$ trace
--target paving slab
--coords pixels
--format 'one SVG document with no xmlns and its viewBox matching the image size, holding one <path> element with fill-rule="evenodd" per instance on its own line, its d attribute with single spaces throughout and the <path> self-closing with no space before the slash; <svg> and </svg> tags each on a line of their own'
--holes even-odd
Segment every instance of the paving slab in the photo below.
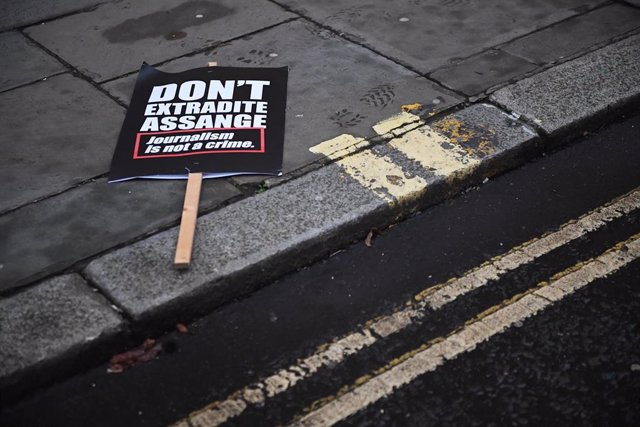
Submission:
<svg viewBox="0 0 640 427">
<path fill-rule="evenodd" d="M 514 0 L 506 2 L 499 0 L 450 0 L 428 1 L 403 0 L 391 2 L 383 0 L 371 0 L 364 2 L 357 0 L 322 2 L 311 0 L 278 0 L 278 2 L 293 8 L 300 13 L 346 34 L 352 39 L 364 44 L 379 52 L 408 64 L 423 73 L 428 73 L 439 67 L 450 64 L 450 61 L 468 56 L 584 11 L 604 2 L 595 0 L 541 0 L 533 2 L 528 0 Z"/>
<path fill-rule="evenodd" d="M 308 23 L 294 21 L 236 41 L 204 53 L 178 59 L 162 65 L 159 69 L 170 72 L 175 72 L 206 65 L 210 60 L 226 66 L 289 66 L 289 73 L 284 160 L 285 173 L 317 160 L 320 156 L 309 151 L 310 147 L 347 132 L 363 137 L 375 136 L 372 126 L 381 120 L 400 112 L 403 104 L 422 103 L 429 112 L 437 112 L 457 104 L 461 101 L 459 97 L 394 63 L 378 56 L 366 49 L 348 42 L 327 31 Z M 105 89 L 128 104 L 137 76 L 133 75 L 104 84 Z M 241 182 L 257 178 L 238 178 Z"/>
<path fill-rule="evenodd" d="M 17 32 L 13 31 L 0 34 L 0 55 L 3 59 L 4 64 L 2 73 L 0 76 L 0 91 L 4 91 L 20 85 L 28 83 L 65 71 L 64 66 L 55 59 L 39 48 L 28 41 L 24 36 Z"/>
<path fill-rule="evenodd" d="M 536 139 L 535 132 L 493 106 L 479 104 L 393 139 L 386 145 L 377 146 L 340 159 L 335 163 L 199 218 L 191 267 L 186 271 L 175 271 L 171 264 L 177 229 L 168 230 L 103 256 L 91 262 L 84 271 L 93 282 L 124 308 L 139 322 L 153 320 L 169 321 L 176 312 L 195 314 L 206 304 L 218 304 L 248 292 L 267 280 L 295 268 L 360 236 L 370 228 L 392 221 L 399 212 L 406 213 L 421 203 L 437 203 L 457 188 L 463 188 L 478 178 L 477 173 L 494 173 L 501 168 L 511 167 L 516 152 Z"/>
<path fill-rule="evenodd" d="M 155 64 L 253 32 L 289 19 L 295 16 L 266 0 L 219 0 L 213 1 L 197 0 L 176 2 L 172 0 L 158 0 L 151 2 L 124 1 L 104 4 L 89 12 L 77 14 L 26 29 L 28 34 L 94 80 L 101 81 L 135 71 L 145 62 Z"/>
<path fill-rule="evenodd" d="M 528 36 L 521 38 L 501 47 L 505 51 L 540 64 L 552 63 L 561 59 L 578 53 L 596 44 L 605 42 L 615 37 L 640 27 L 640 10 L 620 4 L 612 4 L 562 22 Z"/>
<path fill-rule="evenodd" d="M 179 220 L 181 214 L 186 181 L 137 180 L 108 185 L 103 179 L 73 189 L 35 204 L 31 204 L 0 217 L 0 233 L 3 237 L 0 241 L 0 291 L 5 291 L 67 268 L 81 260 L 155 231 Z M 240 191 L 224 180 L 206 180 L 203 185 L 200 204 L 200 212 L 212 209 L 231 198 L 240 195 Z"/>
<path fill-rule="evenodd" d="M 433 73 L 430 77 L 448 87 L 462 92 L 468 95 L 476 95 L 498 84 L 503 83 L 534 70 L 537 66 L 526 60 L 499 50 L 489 50 L 480 54 L 461 61 L 454 65 L 445 67 Z"/>
<path fill-rule="evenodd" d="M 491 99 L 516 113 L 521 114 L 532 123 L 536 124 L 550 135 L 557 135 L 569 132 L 582 125 L 596 125 L 598 116 L 604 115 L 616 108 L 637 100 L 640 96 L 640 36 L 636 35 L 588 54 L 506 87 L 494 93 Z"/>
<path fill-rule="evenodd" d="M 69 74 L 63 74 L 40 82 L 0 94 L 0 117 L 8 126 L 0 126 L 0 140 L 4 149 L 0 162 L 0 212 L 66 189 L 75 184 L 107 172 L 124 115 L 124 109 L 107 96 L 86 82 Z"/>
<path fill-rule="evenodd" d="M 44 365 L 50 365 L 72 357 L 88 347 L 117 333 L 123 325 L 121 317 L 111 308 L 106 299 L 91 289 L 78 274 L 57 277 L 43 282 L 19 294 L 0 299 L 0 388 L 18 383 L 23 380 L 23 375 L 30 373 Z"/>
<path fill-rule="evenodd" d="M 9 29 L 16 28 L 31 24 L 37 23 L 41 21 L 54 18 L 58 16 L 89 8 L 100 3 L 98 0 L 58 0 L 54 2 L 43 2 L 39 0 L 3 0 L 0 9 L 0 32 Z"/>
</svg>

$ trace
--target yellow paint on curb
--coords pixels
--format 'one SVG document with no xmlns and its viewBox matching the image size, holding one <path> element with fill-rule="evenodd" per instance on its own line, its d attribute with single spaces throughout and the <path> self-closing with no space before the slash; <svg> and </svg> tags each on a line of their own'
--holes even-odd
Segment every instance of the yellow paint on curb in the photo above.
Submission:
<svg viewBox="0 0 640 427">
<path fill-rule="evenodd" d="M 337 162 L 351 177 L 383 199 L 390 203 L 394 202 L 394 198 L 399 202 L 405 201 L 421 194 L 426 188 L 427 184 L 425 180 L 417 176 L 407 177 L 403 169 L 384 156 L 378 155 L 369 150 L 342 159 Z"/>
<path fill-rule="evenodd" d="M 450 139 L 440 134 L 428 126 L 425 126 L 409 132 L 401 137 L 392 140 L 389 145 L 406 155 L 408 157 L 419 162 L 425 168 L 433 171 L 439 175 L 448 176 L 464 169 L 470 168 L 479 163 L 478 160 L 468 156 L 466 151 L 458 145 L 453 143 Z"/>
<path fill-rule="evenodd" d="M 490 139 L 496 132 L 492 129 L 484 128 L 482 132 L 478 132 L 477 130 L 470 127 L 452 114 L 431 124 L 432 129 L 446 136 L 457 145 L 461 147 L 470 155 L 477 157 L 483 157 L 495 153 L 495 148 Z"/>
<path fill-rule="evenodd" d="M 383 135 L 390 132 L 395 129 L 411 124 L 419 125 L 423 123 L 419 116 L 404 111 L 387 119 L 386 119 L 379 122 L 373 126 L 373 130 L 379 135 Z"/>
<path fill-rule="evenodd" d="M 323 155 L 333 160 L 348 174 L 366 188 L 370 189 L 378 196 L 390 203 L 406 201 L 421 195 L 427 187 L 426 180 L 417 176 L 407 176 L 401 167 L 385 156 L 379 155 L 370 150 L 358 151 L 370 145 L 366 139 L 347 134 L 343 134 L 335 138 L 323 142 L 311 148 L 311 152 Z M 403 135 L 391 140 L 389 145 L 419 163 L 426 169 L 446 177 L 455 177 L 459 172 L 472 170 L 479 161 L 454 138 L 450 138 L 426 125 L 419 116 L 405 111 L 379 122 L 373 126 L 374 131 L 380 135 Z M 462 123 L 447 123 L 444 127 L 448 130 L 453 128 L 459 132 L 454 132 L 452 136 L 461 138 L 465 136 L 458 130 L 462 128 Z M 420 104 L 403 105 L 403 110 L 420 108 Z"/>
<path fill-rule="evenodd" d="M 357 138 L 349 134 L 343 134 L 339 136 L 316 145 L 310 148 L 310 151 L 317 154 L 321 154 L 331 159 L 336 159 L 355 152 L 360 149 L 369 145 L 369 142 L 363 138 Z"/>
</svg>

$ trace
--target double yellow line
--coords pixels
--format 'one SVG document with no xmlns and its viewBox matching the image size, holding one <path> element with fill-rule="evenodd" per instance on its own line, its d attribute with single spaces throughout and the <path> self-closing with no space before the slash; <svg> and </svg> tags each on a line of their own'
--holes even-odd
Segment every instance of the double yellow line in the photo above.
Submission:
<svg viewBox="0 0 640 427">
<path fill-rule="evenodd" d="M 190 415 L 189 420 L 193 427 L 206 427 L 217 426 L 240 415 L 249 406 L 263 404 L 267 399 L 285 392 L 325 367 L 337 363 L 386 337 L 401 331 L 422 317 L 426 309 L 438 309 L 468 292 L 486 285 L 492 280 L 497 280 L 503 275 L 601 227 L 612 220 L 628 214 L 640 208 L 640 189 L 636 189 L 574 220 L 567 222 L 556 231 L 533 239 L 496 257 L 458 277 L 453 278 L 444 283 L 430 287 L 418 294 L 401 309 L 390 314 L 368 321 L 364 327 L 330 343 L 320 346 L 316 352 L 292 365 L 282 369 L 261 380 L 237 391 L 224 400 L 215 402 Z M 582 276 L 595 269 L 597 274 L 606 273 L 607 269 L 618 268 L 622 265 L 616 259 L 623 249 L 616 247 L 592 261 L 567 271 L 562 276 L 555 276 L 551 280 L 554 285 L 545 284 L 506 302 L 504 306 L 496 306 L 471 322 L 465 332 L 458 331 L 453 334 L 448 344 L 442 344 L 420 357 L 426 357 L 471 334 L 476 334 L 474 339 L 488 339 L 487 333 L 496 330 L 483 328 L 494 319 L 500 319 L 514 309 L 518 313 L 529 313 L 517 307 L 543 308 L 547 305 L 541 298 L 549 302 L 560 296 L 566 296 L 563 292 L 571 287 L 575 278 L 597 276 Z M 433 344 L 426 344 L 399 360 L 392 361 L 384 371 L 423 351 Z M 632 248 L 638 248 L 637 235 L 626 243 L 632 242 Z M 187 427 L 187 420 L 181 420 L 176 426 Z M 484 318 L 489 319 L 484 323 L 477 323 Z M 438 341 L 446 341 L 448 337 L 441 337 Z M 321 419 L 320 414 L 312 418 Z M 609 267 L 602 267 L 604 261 Z M 462 347 L 468 351 L 470 347 Z"/>
</svg>

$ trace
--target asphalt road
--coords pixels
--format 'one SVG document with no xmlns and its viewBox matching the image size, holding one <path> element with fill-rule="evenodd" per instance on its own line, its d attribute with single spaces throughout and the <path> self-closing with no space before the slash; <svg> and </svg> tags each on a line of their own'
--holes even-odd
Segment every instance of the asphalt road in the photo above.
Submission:
<svg viewBox="0 0 640 427">
<path fill-rule="evenodd" d="M 452 200 L 432 208 L 375 236 L 370 247 L 361 241 L 317 264 L 286 276 L 245 299 L 227 305 L 188 326 L 189 334 L 174 332 L 160 338 L 163 348 L 157 359 L 117 374 L 108 374 L 106 364 L 48 388 L 3 409 L 0 419 L 1 426 L 152 426 L 173 424 L 195 411 L 192 426 L 216 425 L 221 419 L 236 425 L 279 425 L 297 421 L 304 425 L 324 425 L 330 420 L 348 425 L 640 425 L 640 265 L 631 248 L 640 230 L 640 209 L 602 211 L 602 206 L 640 186 L 640 117 L 626 118 L 565 148 L 499 177 Z M 490 258 L 519 251 L 518 246 L 552 232 L 537 242 L 556 241 L 530 260 L 522 260 L 484 280 L 478 272 Z M 599 215 L 600 224 L 569 239 L 560 239 L 566 223 L 591 212 L 584 222 Z M 574 287 L 555 300 L 531 292 L 557 292 L 568 283 Z M 539 304 L 533 312 L 521 311 L 525 296 Z M 424 295 L 418 302 L 413 296 L 442 282 L 447 284 Z M 496 321 L 502 321 L 501 328 L 478 327 Z M 197 412 L 214 401 L 225 402 L 203 412 Z M 476 336 L 462 336 L 474 324 Z M 464 279 L 474 286 L 455 288 Z M 617 203 L 636 204 L 627 196 Z M 441 347 L 450 353 L 438 356 Z"/>
</svg>

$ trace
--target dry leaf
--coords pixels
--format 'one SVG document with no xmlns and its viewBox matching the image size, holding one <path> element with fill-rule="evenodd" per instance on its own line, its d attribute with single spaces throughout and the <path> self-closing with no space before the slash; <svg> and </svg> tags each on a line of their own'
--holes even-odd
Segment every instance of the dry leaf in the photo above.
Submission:
<svg viewBox="0 0 640 427">
<path fill-rule="evenodd" d="M 176 328 L 180 333 L 187 334 L 189 331 L 187 326 L 181 323 L 177 323 L 179 324 L 176 324 Z"/>
<path fill-rule="evenodd" d="M 147 362 L 155 358 L 161 350 L 161 344 L 153 339 L 146 339 L 142 345 L 131 350 L 112 356 L 108 367 L 107 372 L 112 373 L 121 373 L 126 369 L 141 363 Z"/>
</svg>

